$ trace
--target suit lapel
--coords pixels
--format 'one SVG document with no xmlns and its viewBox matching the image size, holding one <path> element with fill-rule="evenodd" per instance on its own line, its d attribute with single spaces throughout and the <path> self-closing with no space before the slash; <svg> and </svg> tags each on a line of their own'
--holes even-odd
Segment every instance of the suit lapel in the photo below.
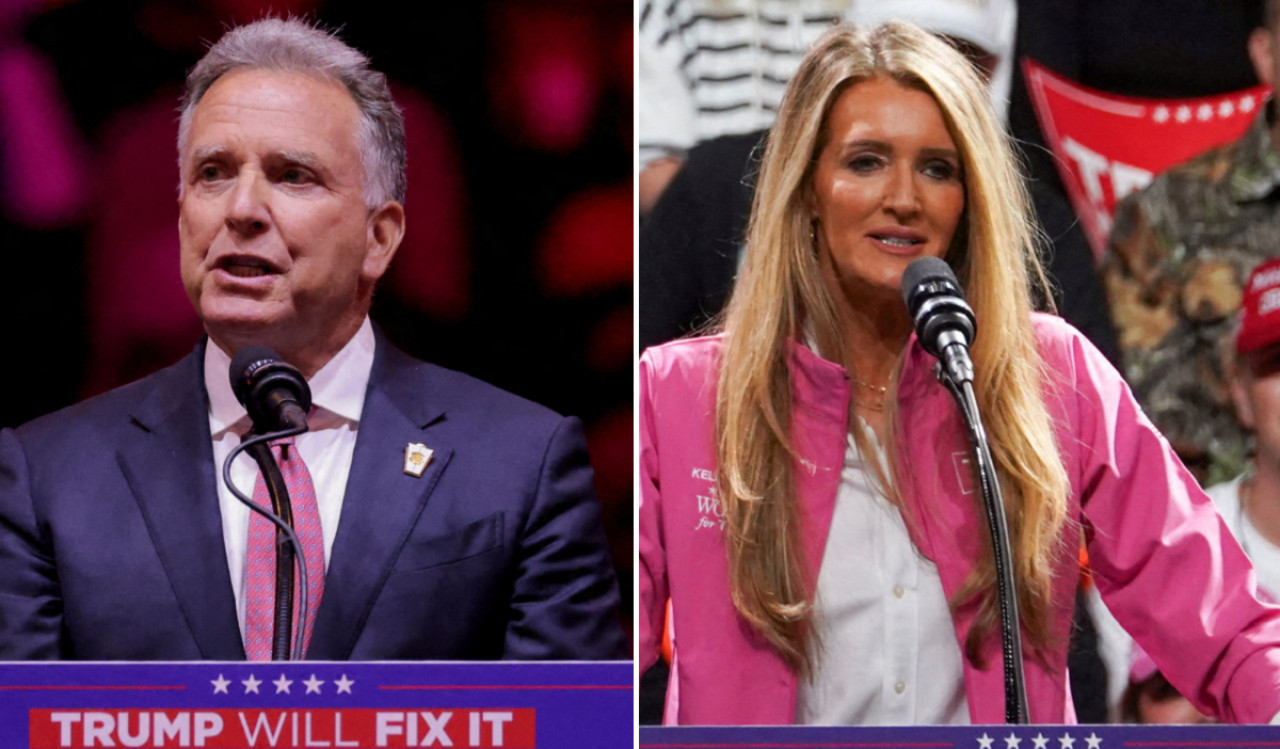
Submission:
<svg viewBox="0 0 1280 749">
<path fill-rule="evenodd" d="M 208 408 L 203 379 L 203 344 L 184 360 L 155 376 L 155 388 L 134 412 L 131 427 L 139 432 L 134 439 L 122 440 L 117 455 L 123 473 L 133 491 L 157 553 L 166 572 L 202 658 L 214 660 L 243 660 L 244 656 L 226 558 L 208 422 Z"/>
<path fill-rule="evenodd" d="M 341 514 L 314 633 L 307 657 L 314 660 L 341 660 L 349 658 L 387 576 L 452 454 L 451 446 L 425 437 L 422 429 L 442 416 L 442 411 L 427 404 L 438 400 L 424 388 L 422 376 L 414 371 L 423 365 L 392 348 L 379 333 L 375 360 L 366 395 Z M 409 476 L 403 470 L 406 445 L 423 442 L 434 454 L 422 477 Z"/>
</svg>

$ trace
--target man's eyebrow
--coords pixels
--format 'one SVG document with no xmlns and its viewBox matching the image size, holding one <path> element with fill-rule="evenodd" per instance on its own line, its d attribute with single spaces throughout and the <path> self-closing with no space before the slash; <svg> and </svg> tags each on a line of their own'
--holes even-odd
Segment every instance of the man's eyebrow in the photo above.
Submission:
<svg viewBox="0 0 1280 749">
<path fill-rule="evenodd" d="M 321 169 L 322 161 L 316 153 L 308 151 L 283 150 L 270 155 L 268 159 L 315 169 Z M 192 150 L 192 162 L 196 163 L 208 160 L 215 160 L 228 158 L 232 150 L 224 146 L 201 146 Z"/>
<path fill-rule="evenodd" d="M 318 170 L 322 167 L 322 161 L 315 153 L 307 151 L 296 151 L 288 150 L 275 153 L 272 158 L 286 163 L 293 164 L 313 169 Z"/>
<path fill-rule="evenodd" d="M 193 149 L 192 156 L 192 164 L 206 160 L 222 158 L 229 154 L 229 149 L 223 146 L 201 146 Z"/>
</svg>

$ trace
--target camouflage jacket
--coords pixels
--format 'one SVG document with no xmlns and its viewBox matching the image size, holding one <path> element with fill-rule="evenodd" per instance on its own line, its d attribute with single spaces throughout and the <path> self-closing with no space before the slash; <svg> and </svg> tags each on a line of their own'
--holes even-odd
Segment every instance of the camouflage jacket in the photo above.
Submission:
<svg viewBox="0 0 1280 749">
<path fill-rule="evenodd" d="M 1200 155 L 1159 175 L 1147 188 L 1126 198 L 1117 208 L 1103 272 L 1128 379 L 1151 419 L 1200 478 L 1216 484 L 1245 468 L 1249 439 L 1235 418 L 1224 370 L 1233 342 L 1233 321 L 1241 303 L 1243 283 L 1259 261 L 1280 254 L 1280 158 L 1270 138 L 1269 104 L 1241 139 Z"/>
</svg>

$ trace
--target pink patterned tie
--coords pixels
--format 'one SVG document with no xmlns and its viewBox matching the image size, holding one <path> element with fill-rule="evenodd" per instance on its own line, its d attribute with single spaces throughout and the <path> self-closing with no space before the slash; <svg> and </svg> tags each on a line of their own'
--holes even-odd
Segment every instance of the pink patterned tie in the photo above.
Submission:
<svg viewBox="0 0 1280 749">
<path fill-rule="evenodd" d="M 271 443 L 290 496 L 293 515 L 293 527 L 303 547 L 308 575 L 308 608 L 300 644 L 298 635 L 299 617 L 297 593 L 300 589 L 299 577 L 295 571 L 295 592 L 292 643 L 292 651 L 305 653 L 310 641 L 317 611 L 324 589 L 324 547 L 315 491 L 309 471 L 295 447 L 292 436 Z M 249 661 L 266 661 L 271 659 L 273 633 L 274 595 L 276 576 L 275 542 L 276 526 L 254 511 L 250 519 L 247 549 L 245 587 L 246 608 L 245 621 L 245 650 Z M 271 503 L 263 476 L 259 471 L 255 483 L 253 502 L 270 510 Z"/>
</svg>

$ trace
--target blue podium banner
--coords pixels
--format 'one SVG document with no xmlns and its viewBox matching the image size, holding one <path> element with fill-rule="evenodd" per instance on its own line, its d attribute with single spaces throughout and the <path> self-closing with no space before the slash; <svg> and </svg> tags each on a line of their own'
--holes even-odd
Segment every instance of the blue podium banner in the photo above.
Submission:
<svg viewBox="0 0 1280 749">
<path fill-rule="evenodd" d="M 304 661 L 259 663 L 0 663 L 0 749 L 65 749 L 73 747 L 126 747 L 147 749 L 165 747 L 253 748 L 264 747 L 455 747 L 459 749 L 554 749 L 573 747 L 632 747 L 634 743 L 633 672 L 632 663 L 373 663 Z"/>
<path fill-rule="evenodd" d="M 1255 749 L 1280 746 L 1280 727 L 1203 725 L 1187 726 L 1089 725 L 1058 726 L 987 726 L 882 727 L 640 727 L 638 748 L 643 749 L 971 749 L 1210 749 L 1217 747 L 1249 747 Z"/>
</svg>

